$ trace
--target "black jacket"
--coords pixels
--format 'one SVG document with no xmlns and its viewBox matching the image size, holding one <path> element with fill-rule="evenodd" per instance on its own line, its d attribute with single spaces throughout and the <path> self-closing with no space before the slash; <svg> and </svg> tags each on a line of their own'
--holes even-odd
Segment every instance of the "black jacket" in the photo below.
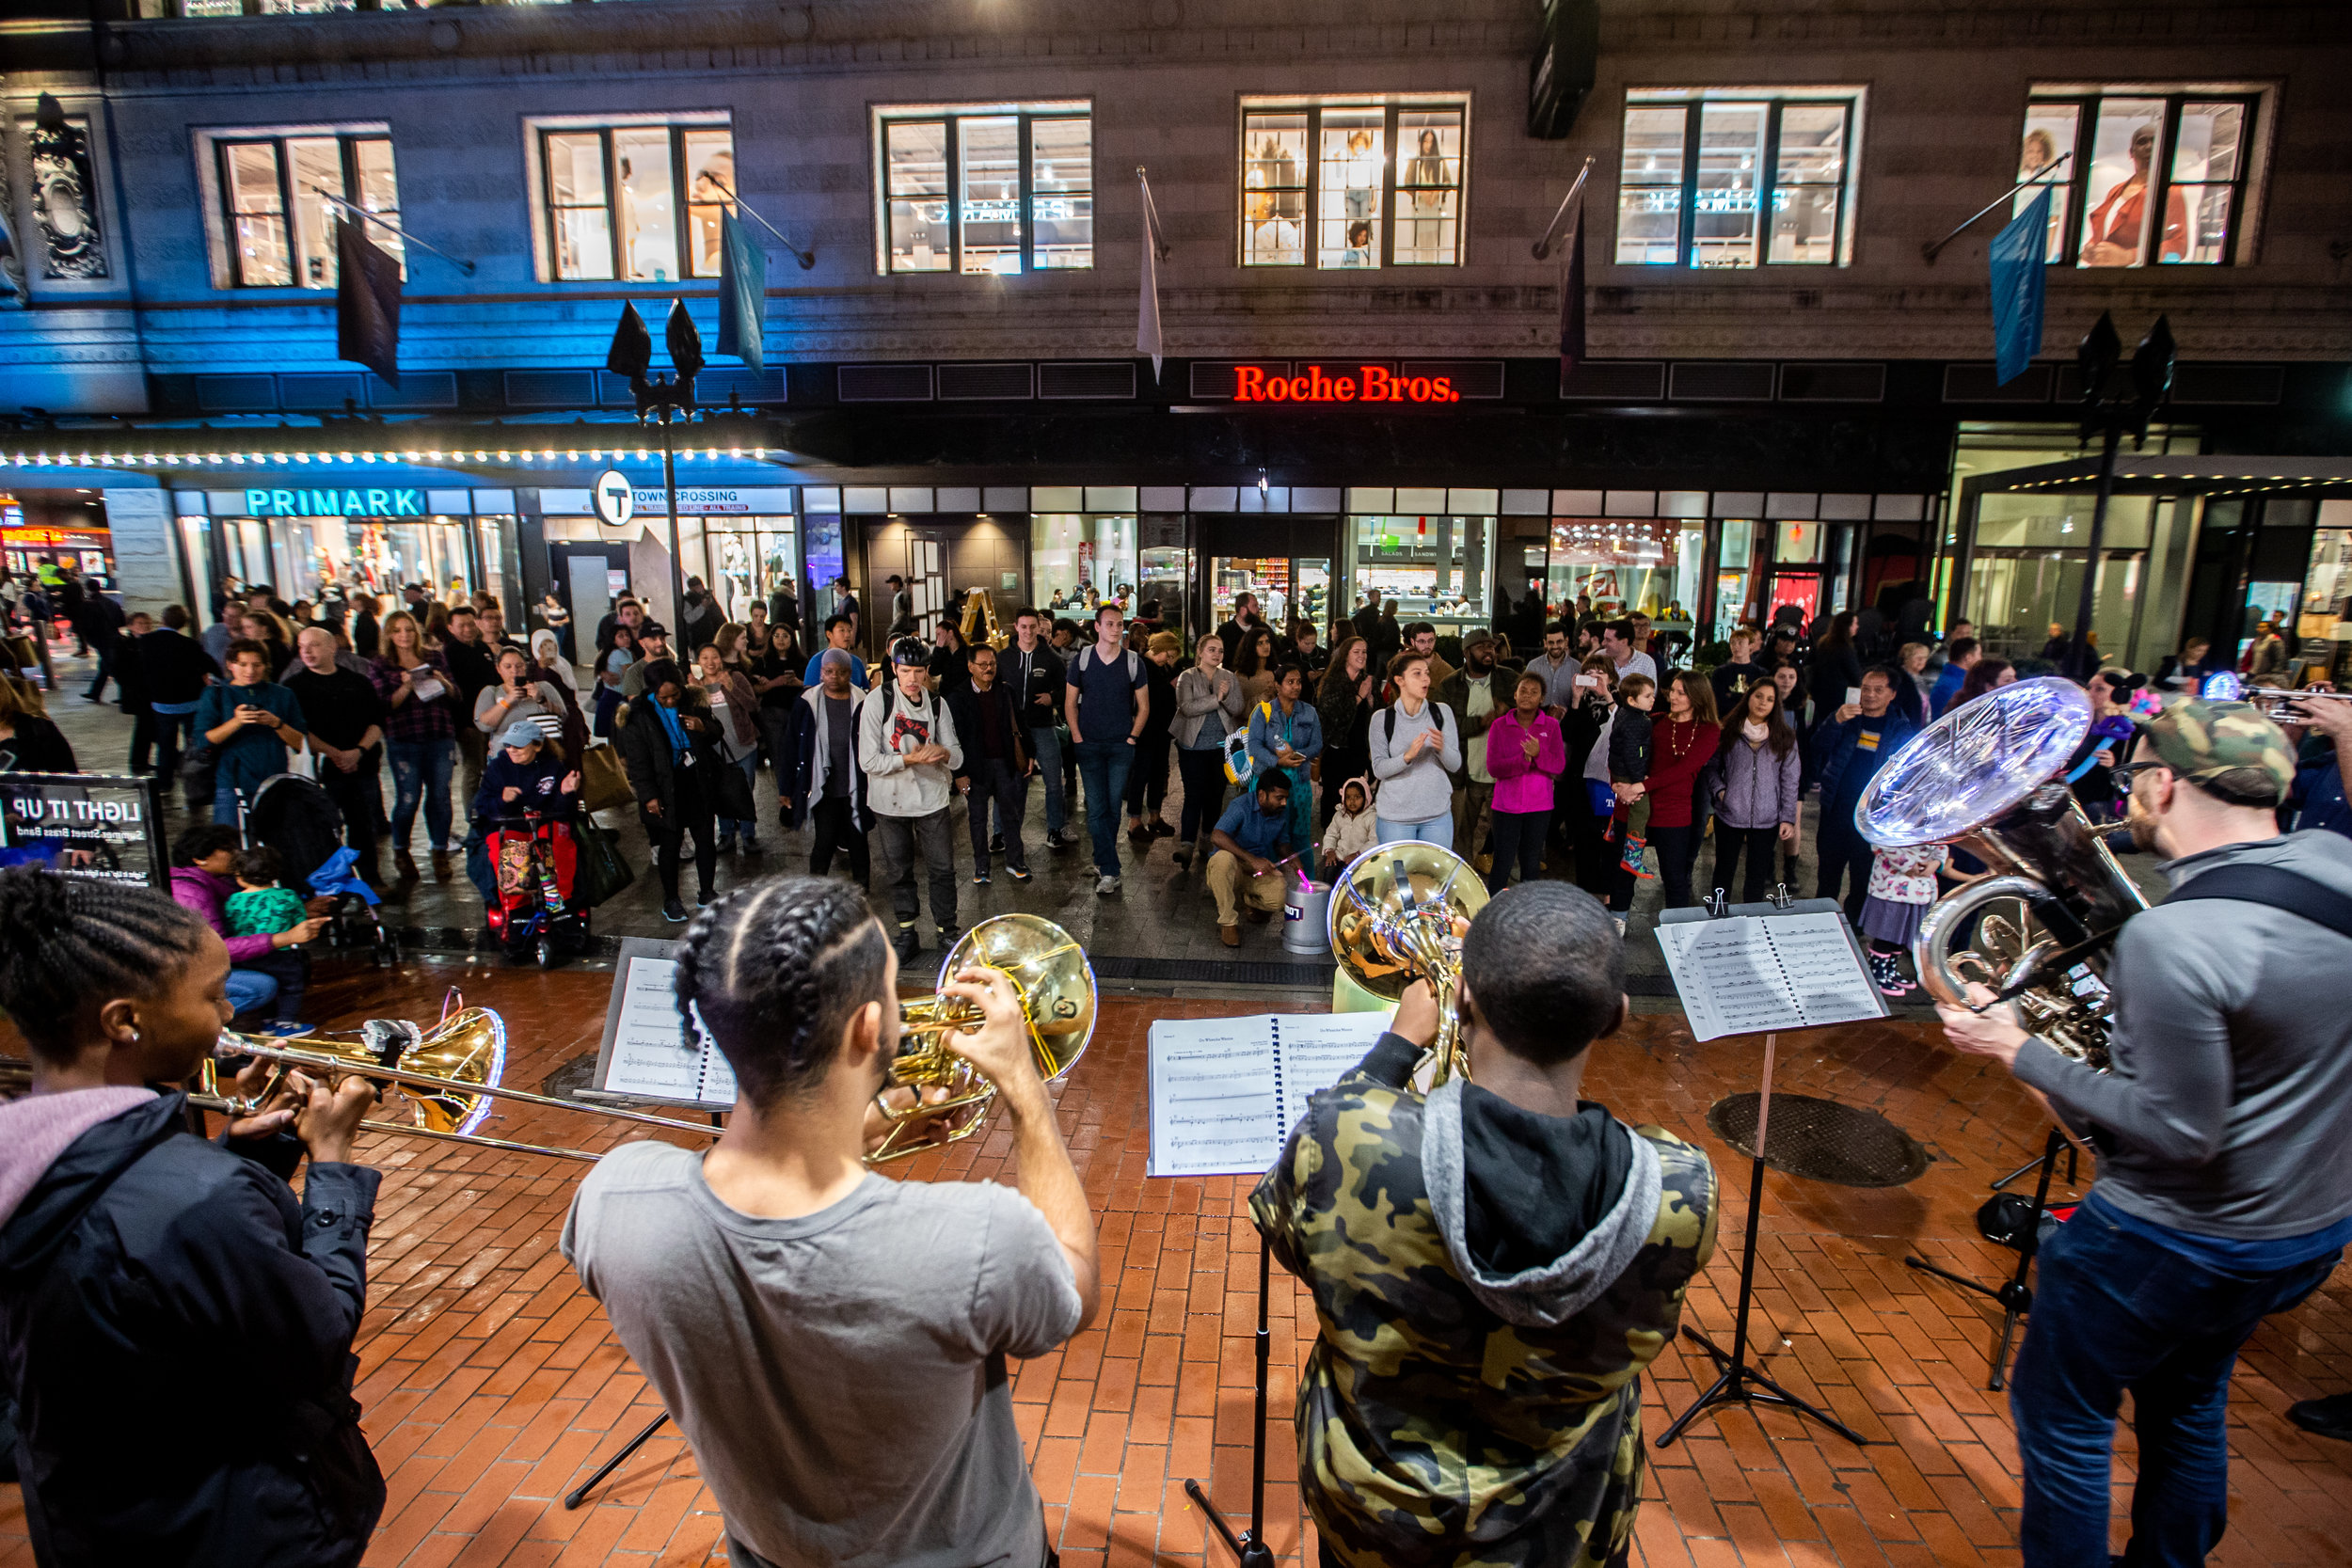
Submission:
<svg viewBox="0 0 2352 1568">
<path fill-rule="evenodd" d="M 656 700 L 649 694 L 628 705 L 613 738 L 639 804 L 660 800 L 665 815 L 675 815 L 679 805 L 675 758 L 664 726 L 650 710 Z M 705 801 L 716 800 L 720 769 L 724 766 L 718 741 L 717 721 L 697 689 L 684 689 L 676 712 L 681 723 L 690 717 L 701 720 L 701 728 L 687 732 Z"/>
<path fill-rule="evenodd" d="M 174 629 L 157 629 L 135 640 L 144 680 L 144 696 L 148 701 L 176 705 L 196 702 L 200 696 L 208 678 L 226 679 L 219 665 L 197 640 Z"/>
<path fill-rule="evenodd" d="M 1031 661 L 1028 678 L 1025 686 L 1020 675 L 1024 656 L 1016 641 L 1000 651 L 998 657 L 999 680 L 1009 691 L 1019 688 L 1024 723 L 1030 729 L 1054 726 L 1061 721 L 1066 678 L 1065 661 L 1041 638 Z M 1042 707 L 1034 701 L 1041 694 L 1050 699 Z"/>
<path fill-rule="evenodd" d="M 977 764 L 985 758 L 983 727 L 979 709 L 980 696 L 968 681 L 958 689 L 942 691 L 941 696 L 946 705 L 961 746 L 963 765 L 955 770 L 954 777 L 971 777 Z M 1015 777 L 1025 777 L 1033 754 L 1016 705 L 1009 736 L 1013 755 L 1008 760 Z M 991 691 L 1018 702 L 1016 696 L 1000 685 Z"/>
<path fill-rule="evenodd" d="M 291 1169 L 300 1148 L 283 1136 L 241 1153 L 186 1133 L 181 1094 L 167 1094 L 89 1128 L 47 1167 L 0 1230 L 0 1361 L 18 1398 L 19 1460 L 34 1557 L 47 1568 L 122 1568 L 125 1564 L 327 1568 L 358 1562 L 383 1508 L 385 1485 L 358 1427 L 351 1343 L 365 1308 L 366 1244 L 379 1173 L 355 1164 L 313 1164 L 300 1200 L 264 1161 Z"/>
</svg>

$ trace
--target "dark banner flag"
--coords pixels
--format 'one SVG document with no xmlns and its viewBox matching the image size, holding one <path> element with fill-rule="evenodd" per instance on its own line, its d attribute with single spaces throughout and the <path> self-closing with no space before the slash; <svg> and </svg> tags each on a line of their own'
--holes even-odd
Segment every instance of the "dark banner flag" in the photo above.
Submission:
<svg viewBox="0 0 2352 1568">
<path fill-rule="evenodd" d="M 1585 276 L 1583 205 L 1580 199 L 1572 231 L 1569 237 L 1562 287 L 1559 350 L 1563 381 L 1586 358 L 1585 327 Z"/>
<path fill-rule="evenodd" d="M 722 269 L 720 283 L 717 352 L 738 357 L 755 371 L 764 370 L 764 328 L 763 314 L 767 272 L 766 254 L 746 227 L 731 213 L 723 214 L 721 241 Z"/>
<path fill-rule="evenodd" d="M 401 298 L 401 265 L 398 260 L 371 242 L 364 233 L 364 221 L 345 214 L 337 223 L 338 279 L 337 309 L 338 357 L 363 365 L 395 388 L 400 384 L 397 364 Z"/>
<path fill-rule="evenodd" d="M 2050 192 L 2045 188 L 1999 232 L 1989 247 L 1990 292 L 1994 325 L 1997 383 L 2004 386 L 2024 372 L 2040 348 L 2043 325 L 2045 254 L 2049 224 Z"/>
</svg>

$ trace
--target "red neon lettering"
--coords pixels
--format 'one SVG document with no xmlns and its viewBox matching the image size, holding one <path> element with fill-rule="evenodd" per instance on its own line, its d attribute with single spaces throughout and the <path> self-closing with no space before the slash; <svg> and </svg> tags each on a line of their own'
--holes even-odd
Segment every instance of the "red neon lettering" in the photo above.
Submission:
<svg viewBox="0 0 2352 1568">
<path fill-rule="evenodd" d="M 1335 378 L 1332 383 L 1335 399 L 1343 402 L 1355 400 L 1357 388 L 1355 379 L 1343 376 Z"/>
<path fill-rule="evenodd" d="M 1287 401 L 1291 395 L 1291 383 L 1287 377 L 1268 377 L 1266 396 L 1267 401 Z"/>
<path fill-rule="evenodd" d="M 1318 402 L 1331 401 L 1329 383 L 1319 365 L 1311 366 L 1310 400 Z"/>
<path fill-rule="evenodd" d="M 1428 378 L 1417 376 L 1411 378 L 1406 383 L 1410 399 L 1415 402 L 1430 402 L 1430 382 Z"/>
<path fill-rule="evenodd" d="M 1262 401 L 1265 397 L 1264 373 L 1261 367 L 1245 365 L 1236 368 L 1236 401 Z"/>
<path fill-rule="evenodd" d="M 1432 387 L 1438 401 L 1451 402 L 1459 401 L 1459 396 L 1451 386 L 1450 378 L 1444 377 L 1432 378 Z"/>
<path fill-rule="evenodd" d="M 1363 366 L 1363 401 L 1389 401 L 1394 397 L 1392 377 L 1382 367 L 1368 365 Z"/>
</svg>

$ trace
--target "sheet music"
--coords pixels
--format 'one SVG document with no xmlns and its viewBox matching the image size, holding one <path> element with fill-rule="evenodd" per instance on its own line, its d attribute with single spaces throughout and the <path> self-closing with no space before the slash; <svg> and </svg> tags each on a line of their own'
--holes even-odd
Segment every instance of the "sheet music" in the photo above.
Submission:
<svg viewBox="0 0 2352 1568">
<path fill-rule="evenodd" d="M 1152 1154 L 1148 1172 L 1154 1176 L 1254 1174 L 1271 1166 L 1311 1092 L 1328 1086 L 1360 1060 L 1389 1023 L 1386 1012 L 1319 1015 L 1261 1015 L 1238 1018 L 1163 1021 L 1151 1026 L 1150 1052 Z"/>
<path fill-rule="evenodd" d="M 1163 1022 L 1152 1024 L 1150 1041 L 1151 1176 L 1245 1174 L 1266 1169 L 1279 1147 L 1273 1041 L 1264 1017 Z"/>
<path fill-rule="evenodd" d="M 613 1036 L 610 1069 L 602 1087 L 612 1092 L 686 1101 L 703 1100 L 704 1062 L 707 1048 L 687 1040 L 676 1010 L 673 989 L 676 961 L 638 956 L 626 958 L 617 1028 Z"/>
<path fill-rule="evenodd" d="M 1657 933 L 1695 1039 L 1703 1041 L 1727 1036 L 1811 1027 L 1885 1016 L 1886 1008 L 1839 914 L 1824 911 L 1775 916 L 1740 916 L 1661 925 Z"/>
</svg>

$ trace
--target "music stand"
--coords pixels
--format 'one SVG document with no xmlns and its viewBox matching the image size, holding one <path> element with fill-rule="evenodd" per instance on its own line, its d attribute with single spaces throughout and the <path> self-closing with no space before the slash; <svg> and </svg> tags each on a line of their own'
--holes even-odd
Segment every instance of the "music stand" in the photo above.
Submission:
<svg viewBox="0 0 2352 1568">
<path fill-rule="evenodd" d="M 1250 1517 L 1248 1528 L 1238 1538 L 1205 1494 L 1197 1478 L 1184 1480 L 1184 1490 L 1236 1557 L 1241 1568 L 1274 1568 L 1276 1560 L 1263 1537 L 1263 1527 L 1270 1343 L 1267 1299 L 1270 1275 L 1271 1243 L 1261 1231 L 1255 1352 L 1255 1377 Z"/>
<path fill-rule="evenodd" d="M 1815 1420 L 1858 1446 L 1868 1446 L 1869 1440 L 1825 1410 L 1791 1393 L 1747 1362 L 1755 1264 L 1767 1165 L 1765 1157 L 1778 1030 L 1766 1030 L 1747 1217 L 1742 1250 L 1732 1350 L 1727 1354 L 1689 1323 L 1682 1325 L 1682 1334 L 1705 1351 L 1721 1369 L 1719 1377 L 1654 1441 L 1661 1449 L 1672 1444 L 1702 1413 L 1724 1404 L 1778 1407 Z M 1774 902 L 1726 906 L 1720 889 L 1708 907 L 1661 911 L 1661 926 L 1731 917 L 1742 918 L 1843 912 L 1835 899 L 1800 900 L 1788 897 L 1785 886 Z M 1867 984 L 1868 971 L 1850 928 L 1845 928 L 1846 947 Z M 1848 1016 L 1885 1016 L 1884 1005 L 1873 984 L 1869 990 L 1876 1013 Z M 1678 991 L 1682 989 L 1683 974 L 1674 974 Z M 1675 968 L 1673 950 L 1668 948 L 1670 970 Z M 1813 1026 L 1800 1018 L 1799 1026 Z"/>
<path fill-rule="evenodd" d="M 684 1094 L 644 1092 L 612 1087 L 616 1066 L 627 1082 L 645 1058 L 666 1049 L 692 1056 L 697 1049 L 684 1039 L 673 1007 L 665 1020 L 645 1018 L 645 993 L 659 969 L 640 978 L 636 964 L 675 964 L 676 942 L 631 937 L 620 944 L 593 1085 L 579 1091 L 578 1097 L 588 1102 L 697 1110 L 707 1113 L 714 1127 L 723 1126 L 722 1114 L 732 1107 L 732 1099 L 723 1104 Z M 625 1463 L 671 1418 L 666 1408 L 599 1465 L 588 1478 L 562 1497 L 565 1511 L 577 1510 L 595 1488 Z M 632 979 L 638 984 L 637 1006 L 630 1006 Z M 707 1039 L 698 1048 L 706 1056 L 716 1050 Z"/>
<path fill-rule="evenodd" d="M 2009 1352 L 2018 1322 L 2031 1310 L 2033 1291 L 2027 1281 L 2038 1254 L 2041 1221 L 2045 1212 L 2058 1156 L 2062 1146 L 2069 1149 L 2071 1183 L 2074 1180 L 2072 1146 L 2055 1127 L 2049 1132 L 2042 1155 L 2003 1180 L 2010 1180 L 2039 1164 L 2041 1171 L 2025 1234 L 2018 1243 L 2019 1259 L 2010 1278 L 1996 1287 L 1989 1287 L 1910 1253 L 1902 1259 L 1908 1267 L 1931 1275 L 1999 1303 L 2005 1309 L 2003 1327 L 1991 1361 L 1987 1387 L 1989 1391 L 2003 1391 Z"/>
</svg>

